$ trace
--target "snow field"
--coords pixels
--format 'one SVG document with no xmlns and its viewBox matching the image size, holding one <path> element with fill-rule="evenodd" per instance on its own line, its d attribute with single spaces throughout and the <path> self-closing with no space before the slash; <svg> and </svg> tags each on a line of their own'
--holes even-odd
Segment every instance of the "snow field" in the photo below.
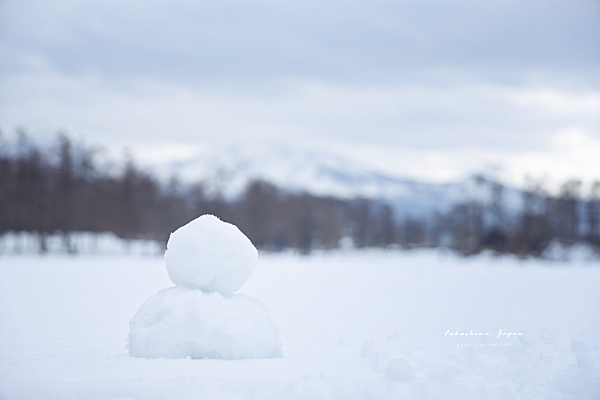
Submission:
<svg viewBox="0 0 600 400">
<path fill-rule="evenodd" d="M 368 399 L 600 399 L 600 268 L 594 263 L 550 263 L 539 261 L 520 262 L 511 258 L 495 259 L 483 256 L 466 259 L 434 252 L 369 252 L 335 253 L 300 258 L 290 254 L 261 254 L 256 271 L 239 292 L 260 299 L 279 328 L 284 358 L 251 360 L 143 359 L 128 357 L 126 344 L 130 321 L 142 303 L 161 289 L 171 286 L 162 258 L 127 257 L 5 256 L 0 258 L 0 399 L 46 399 L 61 398 L 111 399 L 123 398 L 146 399 L 285 399 Z M 498 331 L 522 335 L 498 336 Z M 467 335 L 472 331 L 489 336 Z"/>
</svg>

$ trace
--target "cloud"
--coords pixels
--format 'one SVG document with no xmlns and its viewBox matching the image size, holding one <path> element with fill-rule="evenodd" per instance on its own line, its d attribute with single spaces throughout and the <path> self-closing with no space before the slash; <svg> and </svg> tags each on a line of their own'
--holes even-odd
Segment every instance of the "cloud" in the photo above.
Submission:
<svg viewBox="0 0 600 400">
<path fill-rule="evenodd" d="M 511 1 L 433 0 L 428 2 L 379 0 L 373 2 L 347 1 L 341 8 L 339 3 L 328 1 L 177 1 L 136 1 L 62 0 L 52 4 L 37 0 L 5 0 L 3 24 L 5 34 L 3 51 L 9 56 L 2 64 L 14 68 L 24 67 L 12 61 L 21 54 L 42 56 L 61 73 L 94 73 L 111 77 L 153 76 L 159 79 L 204 85 L 217 81 L 269 80 L 278 77 L 300 76 L 341 83 L 362 82 L 396 83 L 419 79 L 421 70 L 459 69 L 475 76 L 498 79 L 515 79 L 526 70 L 565 72 L 576 71 L 580 74 L 592 74 L 600 60 L 597 50 L 600 41 L 597 3 L 589 0 L 575 2 L 562 0 Z"/>
<path fill-rule="evenodd" d="M 600 160 L 597 155 L 600 154 L 600 139 L 587 132 L 574 128 L 555 132 L 548 137 L 549 145 L 546 149 L 528 149 L 520 151 L 504 151 L 487 147 L 473 148 L 459 148 L 440 150 L 407 148 L 400 146 L 384 146 L 374 145 L 360 146 L 350 143 L 341 146 L 340 150 L 342 154 L 352 157 L 377 169 L 393 174 L 398 174 L 422 180 L 441 183 L 463 179 L 467 174 L 482 173 L 489 173 L 512 185 L 521 187 L 526 176 L 544 180 L 550 190 L 556 191 L 563 182 L 570 179 L 581 179 L 588 184 L 596 180 L 600 180 Z"/>
<path fill-rule="evenodd" d="M 77 77 L 53 74 L 26 75 L 4 81 L 5 94 L 13 100 L 0 108 L 0 120 L 8 127 L 26 119 L 33 130 L 46 136 L 49 126 L 56 126 L 85 137 L 88 142 L 108 144 L 115 151 L 125 146 L 135 148 L 146 162 L 185 157 L 205 144 L 226 143 L 256 143 L 277 141 L 300 146 L 323 147 L 397 175 L 440 181 L 458 179 L 466 173 L 480 170 L 491 164 L 508 165 L 512 181 L 527 173 L 539 174 L 544 170 L 561 177 L 572 174 L 591 177 L 600 166 L 596 161 L 600 107 L 600 91 L 565 91 L 559 88 L 537 88 L 474 84 L 443 87 L 421 85 L 389 87 L 339 86 L 310 81 L 287 82 L 288 91 L 267 96 L 214 91 L 197 91 L 189 88 L 139 79 L 125 90 L 112 87 L 96 75 Z M 165 155 L 157 155 L 161 148 Z"/>
<path fill-rule="evenodd" d="M 558 184 L 568 179 L 584 179 L 585 181 L 600 180 L 600 144 L 600 138 L 584 130 L 576 128 L 557 131 L 552 137 L 550 150 L 544 151 L 532 151 L 522 154 L 517 154 L 511 157 L 511 167 L 516 171 L 523 171 L 535 177 L 541 177 L 545 175 L 551 177 L 553 184 Z"/>
<path fill-rule="evenodd" d="M 577 151 L 587 155 L 600 136 L 600 81 L 596 72 L 600 61 L 599 3 L 589 0 L 480 1 L 460 0 L 346 2 L 316 1 L 165 1 L 58 0 L 52 4 L 39 0 L 4 0 L 0 14 L 0 122 L 5 132 L 21 125 L 39 137 L 52 135 L 60 129 L 111 148 L 132 147 L 147 160 L 187 157 L 186 146 L 197 150 L 213 142 L 280 141 L 299 146 L 325 147 L 373 164 L 392 173 L 432 180 L 454 179 L 491 163 L 509 165 L 514 176 L 545 169 L 563 177 L 561 170 L 588 176 L 588 169 L 596 165 L 590 157 L 576 158 Z M 565 136 L 584 137 L 572 147 L 555 142 Z M 163 158 L 155 151 L 168 148 Z"/>
</svg>

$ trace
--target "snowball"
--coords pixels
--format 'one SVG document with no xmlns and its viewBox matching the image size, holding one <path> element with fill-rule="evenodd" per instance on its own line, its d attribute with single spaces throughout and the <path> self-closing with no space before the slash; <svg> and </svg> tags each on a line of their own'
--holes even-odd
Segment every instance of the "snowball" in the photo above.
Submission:
<svg viewBox="0 0 600 400">
<path fill-rule="evenodd" d="M 134 357 L 153 358 L 183 358 L 190 357 L 195 359 L 206 358 L 231 359 L 270 358 L 282 356 L 281 345 L 277 326 L 261 303 L 244 295 L 234 294 L 225 297 L 218 292 L 206 293 L 199 290 L 180 286 L 161 290 L 144 302 L 136 314 L 130 321 L 130 329 L 128 341 L 129 354 Z"/>
<path fill-rule="evenodd" d="M 165 255 L 166 266 L 170 279 L 176 284 L 200 289 L 209 292 L 218 291 L 224 294 L 231 293 L 239 289 L 249 278 L 256 267 L 258 255 L 257 250 L 246 236 L 234 225 L 222 221 L 212 215 L 203 215 L 176 230 L 169 238 Z"/>
</svg>

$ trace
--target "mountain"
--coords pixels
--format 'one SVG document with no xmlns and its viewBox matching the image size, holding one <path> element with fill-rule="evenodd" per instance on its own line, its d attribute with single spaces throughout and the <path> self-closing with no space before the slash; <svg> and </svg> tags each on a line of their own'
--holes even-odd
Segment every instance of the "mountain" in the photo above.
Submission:
<svg viewBox="0 0 600 400">
<path fill-rule="evenodd" d="M 458 202 L 474 199 L 484 200 L 489 197 L 491 181 L 481 176 L 468 177 L 461 181 L 442 184 L 429 183 L 390 174 L 322 149 L 317 150 L 279 145 L 255 145 L 251 146 L 232 145 L 226 146 L 206 148 L 200 156 L 159 166 L 159 170 L 176 176 L 185 181 L 204 181 L 209 191 L 218 191 L 229 198 L 237 197 L 251 180 L 260 179 L 270 182 L 287 191 L 298 192 L 305 191 L 315 195 L 332 196 L 348 199 L 360 197 L 385 201 L 392 204 L 398 214 L 423 215 L 434 210 L 445 211 Z M 510 189 L 504 192 L 509 196 L 509 203 L 515 201 L 519 191 Z"/>
</svg>

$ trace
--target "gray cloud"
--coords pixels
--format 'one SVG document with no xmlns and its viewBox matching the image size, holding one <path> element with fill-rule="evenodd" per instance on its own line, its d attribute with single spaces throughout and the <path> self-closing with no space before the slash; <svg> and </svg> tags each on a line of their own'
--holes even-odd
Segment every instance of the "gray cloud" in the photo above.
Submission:
<svg viewBox="0 0 600 400">
<path fill-rule="evenodd" d="M 299 76 L 348 84 L 393 83 L 424 79 L 423 73 L 445 69 L 462 71 L 473 79 L 519 79 L 523 71 L 534 70 L 576 74 L 595 82 L 593 75 L 600 62 L 600 14 L 598 3 L 590 0 L 568 1 L 551 0 L 523 1 L 380 1 L 371 2 L 357 1 L 338 2 L 316 1 L 223 1 L 151 2 L 73 1 L 67 2 L 5 1 L 4 48 L 8 60 L 30 55 L 40 56 L 62 73 L 79 73 L 90 71 L 116 78 L 145 75 L 187 83 L 204 83 L 218 81 L 264 79 Z M 19 65 L 4 60 L 3 68 L 18 69 Z"/>
<path fill-rule="evenodd" d="M 495 162 L 512 153 L 553 152 L 540 157 L 548 165 L 560 149 L 554 137 L 568 142 L 568 132 L 575 132 L 595 147 L 600 134 L 600 3 L 592 0 L 532 0 L 328 1 L 261 1 L 57 0 L 4 0 L 0 5 L 0 125 L 5 130 L 21 125 L 44 134 L 64 127 L 93 141 L 118 145 L 161 145 L 166 141 L 191 144 L 216 140 L 286 140 L 317 145 L 334 142 L 348 149 L 369 145 L 369 155 L 386 153 L 386 159 L 393 159 L 392 149 L 415 163 L 428 161 L 420 155 L 434 153 L 431 159 L 443 159 L 442 151 L 479 160 L 492 153 Z M 431 166 L 433 175 L 447 176 L 432 170 L 450 168 L 440 162 Z"/>
</svg>

